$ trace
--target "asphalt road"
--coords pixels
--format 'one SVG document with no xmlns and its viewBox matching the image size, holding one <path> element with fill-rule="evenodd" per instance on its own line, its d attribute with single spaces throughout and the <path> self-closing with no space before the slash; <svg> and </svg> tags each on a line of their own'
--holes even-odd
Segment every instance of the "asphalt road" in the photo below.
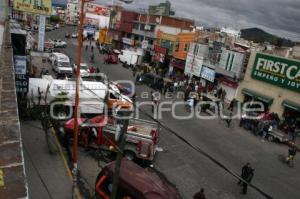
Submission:
<svg viewBox="0 0 300 199">
<path fill-rule="evenodd" d="M 296 157 L 295 162 L 295 166 L 292 170 L 278 160 L 278 154 L 287 154 L 287 147 L 279 144 L 267 142 L 262 142 L 250 133 L 238 127 L 238 121 L 233 121 L 233 127 L 226 128 L 225 123 L 217 119 L 211 120 L 200 120 L 194 117 L 187 120 L 174 119 L 169 112 L 164 112 L 161 122 L 169 127 L 192 145 L 197 147 L 216 160 L 224 165 L 227 169 L 236 174 L 239 174 L 242 166 L 247 162 L 251 163 L 255 169 L 255 174 L 252 183 L 274 198 L 285 199 L 295 199 L 300 198 L 300 158 Z M 211 199 L 254 198 L 252 199 L 266 198 L 250 187 L 246 196 L 240 194 L 242 188 L 236 185 L 238 180 L 210 159 L 200 153 L 192 148 L 187 144 L 169 131 L 163 130 L 161 134 L 160 145 L 164 150 L 157 155 L 155 163 L 155 167 L 160 171 L 167 176 L 167 178 L 177 186 L 184 198 L 192 198 L 193 194 L 198 191 L 201 187 L 205 188 L 207 198 Z M 94 66 L 99 67 L 100 71 L 104 72 L 113 80 L 132 80 L 132 72 L 124 68 L 120 65 L 104 65 L 102 57 L 95 49 L 95 62 Z M 60 50 L 75 60 L 76 54 L 77 39 L 65 39 L 64 36 L 66 31 L 72 32 L 75 27 L 65 27 L 54 31 L 47 32 L 47 37 L 54 39 L 61 39 L 68 42 L 68 48 Z M 85 51 L 83 47 L 83 62 L 89 62 L 90 55 L 91 51 Z M 148 92 L 151 90 L 144 86 L 137 86 L 137 93 Z M 186 114 L 183 107 L 176 107 L 176 112 L 179 116 Z M 150 107 L 145 106 L 144 109 L 150 112 Z M 166 105 L 165 108 L 170 107 L 170 105 Z"/>
</svg>

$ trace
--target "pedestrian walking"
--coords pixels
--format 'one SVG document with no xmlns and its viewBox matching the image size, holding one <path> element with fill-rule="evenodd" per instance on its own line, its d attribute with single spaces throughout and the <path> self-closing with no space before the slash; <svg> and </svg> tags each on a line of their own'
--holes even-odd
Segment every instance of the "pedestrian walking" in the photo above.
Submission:
<svg viewBox="0 0 300 199">
<path fill-rule="evenodd" d="M 247 173 L 250 169 L 251 167 L 249 162 L 245 164 L 242 168 L 240 177 L 243 179 L 245 179 L 245 177 Z M 242 182 L 242 180 L 239 180 L 238 183 L 240 186 Z"/>
<path fill-rule="evenodd" d="M 206 197 L 204 193 L 204 189 L 202 187 L 199 192 L 196 193 L 193 197 L 193 199 L 206 199 Z"/>
<path fill-rule="evenodd" d="M 246 174 L 245 179 L 243 179 L 247 182 L 243 182 L 242 187 L 243 185 L 242 194 L 246 195 L 247 191 L 247 188 L 248 186 L 251 182 L 254 176 L 254 168 L 253 170 L 250 166 L 250 168 Z"/>
<path fill-rule="evenodd" d="M 227 126 L 229 129 L 232 121 L 232 112 L 230 112 L 229 116 L 225 116 L 227 117 L 225 121 L 226 121 L 227 125 Z"/>
<path fill-rule="evenodd" d="M 93 52 L 94 48 L 93 44 L 91 47 L 91 52 Z"/>
</svg>

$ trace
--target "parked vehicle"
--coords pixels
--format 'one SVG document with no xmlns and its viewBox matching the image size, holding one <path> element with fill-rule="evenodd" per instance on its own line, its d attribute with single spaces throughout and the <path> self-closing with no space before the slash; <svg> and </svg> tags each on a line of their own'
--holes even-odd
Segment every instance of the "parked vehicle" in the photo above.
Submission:
<svg viewBox="0 0 300 199">
<path fill-rule="evenodd" d="M 62 53 L 53 52 L 55 53 L 51 53 L 48 59 L 49 59 L 50 63 L 51 61 L 53 71 L 55 71 L 59 77 L 62 76 L 68 76 L 68 77 L 72 76 L 73 71 L 71 66 L 69 57 L 66 55 Z"/>
<path fill-rule="evenodd" d="M 117 198 L 120 199 L 180 199 L 181 197 L 178 191 L 175 186 L 170 183 L 166 178 L 159 175 L 155 172 L 149 169 L 145 169 L 139 166 L 130 160 L 122 159 L 119 178 Z M 116 163 L 115 161 L 110 163 L 103 167 L 97 177 L 95 184 L 96 198 L 99 199 L 109 199 L 112 189 L 112 181 L 115 171 Z"/>
<path fill-rule="evenodd" d="M 126 143 L 124 149 L 124 156 L 131 160 L 136 159 L 140 159 L 145 160 L 150 162 L 154 160 L 155 155 L 158 142 L 159 134 L 159 130 L 158 123 L 156 123 L 149 121 L 137 119 L 130 119 L 129 124 L 126 135 Z M 111 151 L 116 152 L 117 146 L 117 141 L 119 130 L 118 131 L 119 126 L 116 119 L 111 116 L 107 116 L 102 115 L 89 119 L 81 118 L 79 134 L 80 134 L 81 143 L 86 147 L 94 146 L 103 150 Z M 73 133 L 74 125 L 74 119 L 65 122 L 64 129 L 66 133 Z"/>
<path fill-rule="evenodd" d="M 66 48 L 67 47 L 67 43 L 65 41 L 57 40 L 53 40 L 54 43 L 54 47 L 57 48 Z"/>
<path fill-rule="evenodd" d="M 55 27 L 54 26 L 50 24 L 46 24 L 45 27 L 46 32 L 47 31 L 51 31 L 55 29 Z"/>
<path fill-rule="evenodd" d="M 71 34 L 71 37 L 74 38 L 78 38 L 78 34 L 79 33 L 75 32 Z"/>
<path fill-rule="evenodd" d="M 47 52 L 53 52 L 54 48 L 54 44 L 53 41 L 46 41 L 44 44 L 44 51 Z"/>
<path fill-rule="evenodd" d="M 87 63 L 80 63 L 80 76 L 84 77 L 89 76 L 89 69 Z M 73 64 L 73 69 L 75 74 L 77 70 L 77 65 L 75 64 Z"/>
<path fill-rule="evenodd" d="M 131 67 L 138 65 L 142 64 L 141 63 L 142 54 L 143 53 L 129 50 L 122 50 L 118 57 L 120 61 L 121 62 L 126 65 L 130 66 Z"/>
<path fill-rule="evenodd" d="M 142 75 L 141 76 L 139 80 L 139 82 L 145 84 L 154 89 L 158 89 L 162 87 L 164 83 L 164 82 L 163 78 L 157 75 L 149 73 L 146 73 Z"/>
</svg>

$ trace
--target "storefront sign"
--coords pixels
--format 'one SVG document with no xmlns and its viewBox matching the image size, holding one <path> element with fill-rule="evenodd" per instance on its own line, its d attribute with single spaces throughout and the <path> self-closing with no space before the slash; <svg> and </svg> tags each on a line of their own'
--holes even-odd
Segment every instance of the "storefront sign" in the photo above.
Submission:
<svg viewBox="0 0 300 199">
<path fill-rule="evenodd" d="M 26 74 L 26 56 L 14 56 L 14 62 L 15 70 L 15 74 Z"/>
<path fill-rule="evenodd" d="M 51 15 L 52 4 L 52 0 L 15 0 L 13 1 L 14 5 L 14 7 L 17 11 L 18 10 L 26 12 L 29 12 L 42 15 Z"/>
<path fill-rule="evenodd" d="M 135 42 L 131 39 L 129 38 L 125 38 L 125 36 L 122 40 L 124 44 L 133 45 L 134 43 Z"/>
<path fill-rule="evenodd" d="M 215 71 L 205 66 L 202 67 L 201 76 L 202 78 L 207 80 L 211 82 L 214 82 L 215 76 Z"/>
<path fill-rule="evenodd" d="M 277 57 L 271 55 L 267 55 L 258 53 L 256 55 L 255 62 L 253 68 L 252 74 L 252 78 L 272 84 L 281 87 L 295 91 L 300 93 L 300 62 L 298 61 Z"/>
<path fill-rule="evenodd" d="M 154 51 L 158 53 L 165 54 L 167 54 L 167 49 L 157 45 L 154 45 Z"/>
</svg>

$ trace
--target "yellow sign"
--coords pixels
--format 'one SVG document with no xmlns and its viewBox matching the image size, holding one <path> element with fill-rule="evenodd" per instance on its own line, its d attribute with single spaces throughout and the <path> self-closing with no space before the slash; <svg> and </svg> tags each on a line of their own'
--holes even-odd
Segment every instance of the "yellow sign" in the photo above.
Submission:
<svg viewBox="0 0 300 199">
<path fill-rule="evenodd" d="M 42 15 L 51 15 L 52 1 L 53 0 L 14 0 L 14 7 L 17 11 L 18 10 L 26 12 L 29 12 Z"/>
<path fill-rule="evenodd" d="M 0 187 L 3 187 L 4 185 L 4 178 L 3 171 L 4 170 L 0 169 Z"/>
<path fill-rule="evenodd" d="M 108 30 L 104 28 L 105 29 L 102 29 L 99 33 L 99 42 L 101 43 L 105 43 L 106 39 L 107 33 Z"/>
</svg>

